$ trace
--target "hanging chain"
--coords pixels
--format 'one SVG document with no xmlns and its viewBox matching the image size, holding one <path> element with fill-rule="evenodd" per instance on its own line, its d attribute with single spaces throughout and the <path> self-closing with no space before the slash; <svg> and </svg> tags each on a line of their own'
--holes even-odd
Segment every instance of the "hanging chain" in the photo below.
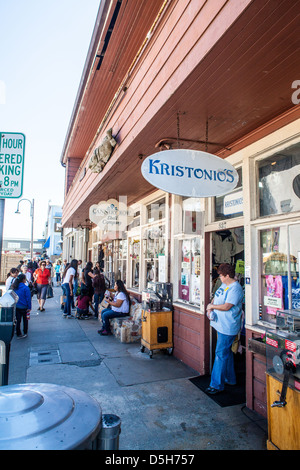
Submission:
<svg viewBox="0 0 300 470">
<path fill-rule="evenodd" d="M 180 145 L 179 141 L 180 137 L 180 126 L 179 111 L 177 113 L 177 146 L 179 150 Z"/>
</svg>

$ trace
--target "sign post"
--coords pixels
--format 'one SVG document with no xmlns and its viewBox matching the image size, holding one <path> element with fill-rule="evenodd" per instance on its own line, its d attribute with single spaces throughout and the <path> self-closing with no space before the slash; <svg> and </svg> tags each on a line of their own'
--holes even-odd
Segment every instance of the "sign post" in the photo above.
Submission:
<svg viewBox="0 0 300 470">
<path fill-rule="evenodd" d="M 0 267 L 1 265 L 1 261 L 3 238 L 4 215 L 5 205 L 5 199 L 10 198 L 21 198 L 23 191 L 23 177 L 24 169 L 25 147 L 25 135 L 21 133 L 0 132 Z"/>
<path fill-rule="evenodd" d="M 22 196 L 23 188 L 24 156 L 25 158 L 25 136 L 21 133 L 11 133 L 1 132 L 0 135 L 0 198 L 18 198 Z"/>
</svg>

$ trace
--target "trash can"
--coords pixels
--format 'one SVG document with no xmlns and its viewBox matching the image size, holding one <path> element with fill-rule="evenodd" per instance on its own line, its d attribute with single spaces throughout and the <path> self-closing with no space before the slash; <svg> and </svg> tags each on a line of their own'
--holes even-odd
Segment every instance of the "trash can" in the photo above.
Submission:
<svg viewBox="0 0 300 470">
<path fill-rule="evenodd" d="M 14 334 L 14 330 L 16 319 L 16 305 L 19 299 L 17 295 L 14 291 L 10 290 L 0 297 L 0 386 L 9 384 L 8 383 L 9 355 L 10 351 L 10 344 Z"/>
<path fill-rule="evenodd" d="M 102 428 L 100 433 L 98 437 L 98 450 L 119 450 L 119 437 L 121 430 L 121 421 L 119 417 L 115 415 L 111 414 L 105 414 L 102 418 Z"/>
<path fill-rule="evenodd" d="M 97 450 L 98 437 L 102 424 L 102 412 L 99 404 L 96 400 L 86 393 L 73 388 L 51 384 L 20 384 L 0 387 L 0 450 Z"/>
</svg>

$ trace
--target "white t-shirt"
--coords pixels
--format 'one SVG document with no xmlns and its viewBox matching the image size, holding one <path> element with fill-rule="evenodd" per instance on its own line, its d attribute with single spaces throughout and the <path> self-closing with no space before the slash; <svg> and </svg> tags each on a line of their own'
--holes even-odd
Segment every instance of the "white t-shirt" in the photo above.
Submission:
<svg viewBox="0 0 300 470">
<path fill-rule="evenodd" d="M 9 276 L 6 281 L 5 285 L 6 289 L 6 291 L 10 289 L 12 284 L 16 279 L 16 277 L 10 276 Z"/>
<path fill-rule="evenodd" d="M 70 282 L 70 278 L 72 274 L 75 277 L 76 272 L 74 268 L 73 267 L 69 267 L 69 269 L 67 271 L 64 279 L 63 282 L 64 283 L 68 284 Z"/>
<path fill-rule="evenodd" d="M 122 305 L 119 307 L 111 306 L 112 310 L 116 312 L 127 313 L 129 312 L 129 303 L 127 299 L 125 294 L 123 292 L 119 292 L 115 295 L 114 300 L 115 301 L 118 299 L 123 300 Z"/>
</svg>

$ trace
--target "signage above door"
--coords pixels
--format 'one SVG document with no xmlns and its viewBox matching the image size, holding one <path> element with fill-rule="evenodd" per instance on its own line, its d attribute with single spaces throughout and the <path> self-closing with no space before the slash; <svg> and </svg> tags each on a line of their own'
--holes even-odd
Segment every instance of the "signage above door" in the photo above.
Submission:
<svg viewBox="0 0 300 470">
<path fill-rule="evenodd" d="M 207 152 L 184 149 L 162 151 L 154 154 L 146 158 L 142 165 L 141 170 L 143 177 L 154 186 L 169 193 L 183 196 L 202 197 L 209 197 L 222 195 L 226 194 L 234 189 L 238 182 L 238 174 L 234 167 L 227 161 Z"/>
</svg>

